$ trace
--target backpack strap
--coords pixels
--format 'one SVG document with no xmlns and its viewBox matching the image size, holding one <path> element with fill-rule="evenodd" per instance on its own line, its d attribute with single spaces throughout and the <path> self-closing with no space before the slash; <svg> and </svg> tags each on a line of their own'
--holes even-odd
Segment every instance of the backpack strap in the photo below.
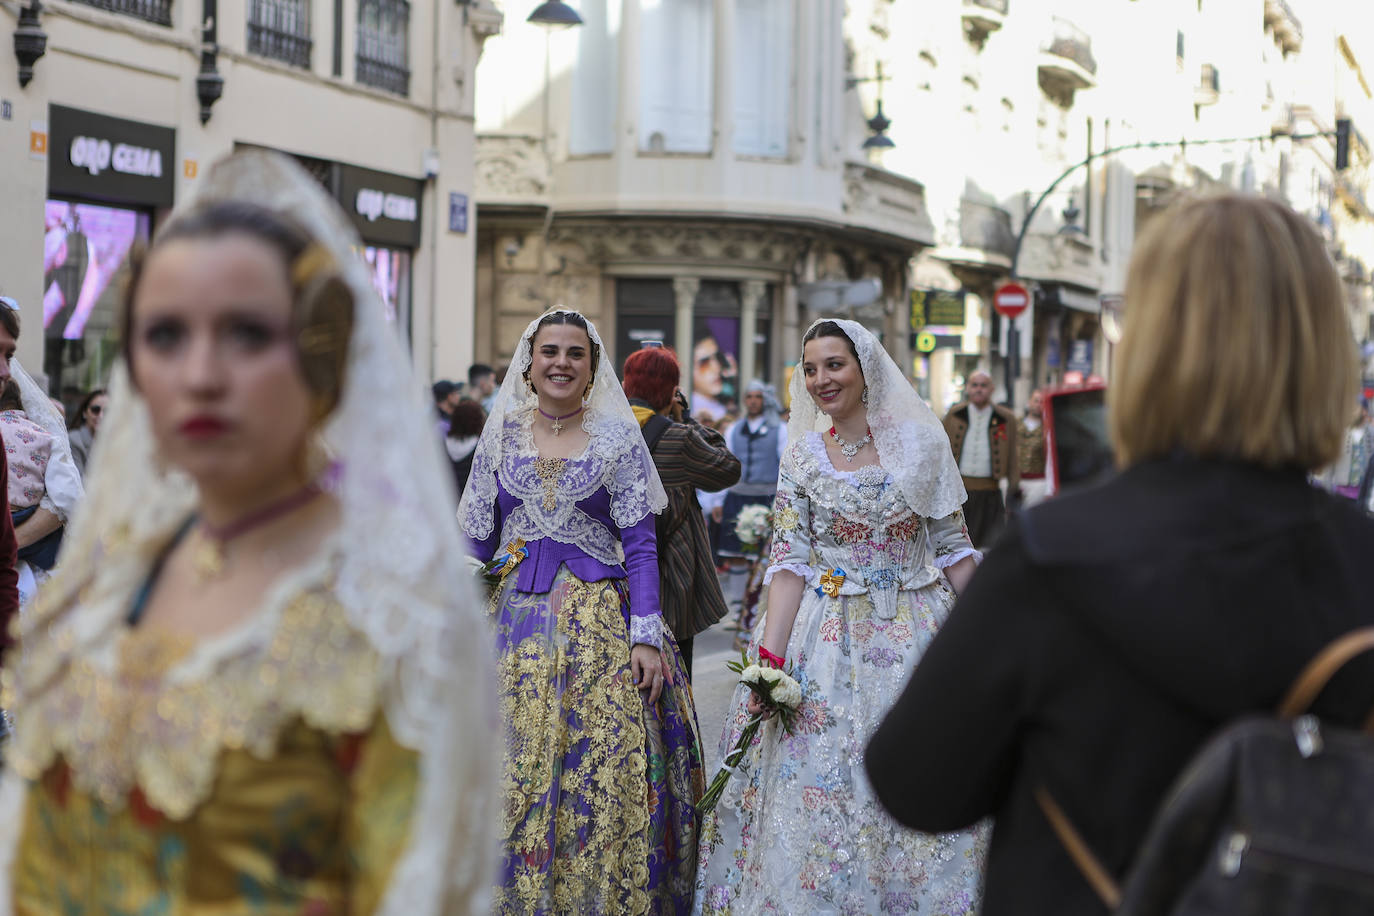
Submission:
<svg viewBox="0 0 1374 916">
<path fill-rule="evenodd" d="M 1042 784 L 1034 790 L 1036 801 L 1067 853 L 1094 891 L 1110 911 L 1117 909 L 1121 902 L 1122 896 L 1120 888 L 1046 788 Z"/>
<path fill-rule="evenodd" d="M 1344 665 L 1357 656 L 1374 649 L 1374 626 L 1353 630 L 1333 641 L 1312 659 L 1292 685 L 1278 709 L 1278 717 L 1290 720 L 1305 713 L 1331 679 Z M 1374 722 L 1374 715 L 1366 723 L 1366 731 Z"/>
<path fill-rule="evenodd" d="M 672 426 L 672 421 L 660 414 L 654 414 L 645 423 L 642 428 L 642 433 L 646 441 L 646 444 L 651 453 L 661 436 Z"/>
</svg>

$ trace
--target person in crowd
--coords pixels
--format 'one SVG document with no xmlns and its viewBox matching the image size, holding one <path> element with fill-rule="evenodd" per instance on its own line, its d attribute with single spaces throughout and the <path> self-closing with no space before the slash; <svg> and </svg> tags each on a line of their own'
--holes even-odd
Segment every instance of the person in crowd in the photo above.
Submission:
<svg viewBox="0 0 1374 916">
<path fill-rule="evenodd" d="M 856 756 L 897 696 L 923 650 L 974 572 L 979 555 L 967 537 L 960 508 L 966 495 L 943 428 L 872 333 L 851 320 L 821 320 L 807 330 L 791 393 L 792 419 L 775 503 L 768 606 L 753 634 L 750 654 L 764 666 L 790 668 L 803 690 L 793 734 L 784 734 L 777 720 L 765 724 L 702 826 L 696 907 L 698 913 L 974 913 L 977 909 L 986 831 L 981 828 L 937 837 L 906 831 L 882 810 Z M 747 687 L 737 688 L 720 747 L 724 757 L 758 707 Z"/>
<path fill-rule="evenodd" d="M 447 455 L 452 466 L 457 494 L 461 497 L 471 472 L 474 452 L 487 415 L 478 404 L 470 400 L 466 400 L 454 406 L 445 442 Z"/>
<path fill-rule="evenodd" d="M 1047 491 L 1046 472 L 1046 444 L 1043 417 L 1044 393 L 1037 388 L 1029 397 L 1025 413 L 1018 423 L 1017 438 L 1019 455 L 1020 487 L 1022 496 L 1021 507 L 1026 510 L 1044 500 Z"/>
<path fill-rule="evenodd" d="M 12 520 L 8 513 L 0 513 L 0 646 L 8 650 L 15 644 L 16 627 L 12 626 L 20 608 L 20 596 L 18 588 L 18 545 Z M 10 366 L 17 346 L 19 305 L 12 297 L 0 296 L 0 313 L 12 312 L 12 319 L 7 319 L 0 315 L 0 382 L 10 378 Z M 8 467 L 7 450 L 0 430 L 0 484 L 8 489 Z M 0 733 L 6 732 L 7 713 L 0 709 Z M 0 695 L 0 703 L 5 701 Z"/>
<path fill-rule="evenodd" d="M 741 557 L 745 555 L 734 531 L 735 522 L 742 508 L 753 505 L 771 505 L 776 494 L 779 469 L 787 444 L 787 431 L 778 416 L 779 405 L 773 388 L 756 378 L 746 389 L 744 401 L 746 413 L 729 427 L 726 440 L 732 452 L 739 458 L 742 468 L 740 482 L 727 491 L 720 515 L 722 527 L 719 553 L 727 557 Z"/>
<path fill-rule="evenodd" d="M 493 407 L 498 389 L 497 374 L 490 365 L 475 363 L 468 369 L 468 387 L 471 397 L 480 403 L 484 411 L 490 414 Z"/>
<path fill-rule="evenodd" d="M 285 156 L 253 151 L 222 160 L 201 178 L 197 199 L 176 211 L 132 267 L 123 312 L 123 347 L 90 498 L 52 581 L 23 620 L 22 655 L 8 660 L 5 703 L 22 723 L 8 742 L 0 793 L 0 909 L 21 913 L 100 911 L 440 914 L 484 912 L 497 795 L 491 660 L 469 635 L 479 624 L 471 583 L 452 560 L 460 548 L 427 407 L 414 398 L 410 370 L 373 290 L 349 219 L 306 172 Z"/>
<path fill-rule="evenodd" d="M 41 427 L 52 440 L 51 453 L 46 465 L 43 486 L 44 493 L 36 508 L 22 521 L 14 524 L 17 551 L 48 550 L 53 543 L 53 536 L 62 530 L 82 502 L 85 494 L 81 473 L 71 454 L 66 422 L 45 391 L 25 370 L 15 356 L 21 329 L 18 304 L 11 297 L 0 297 L 0 358 L 6 362 L 0 381 L 11 379 L 18 385 L 21 404 L 26 418 Z M 22 562 L 15 572 L 21 588 L 21 602 L 27 602 L 33 599 L 40 575 L 29 575 L 32 569 Z"/>
<path fill-rule="evenodd" d="M 693 421 L 679 387 L 681 370 L 675 354 L 669 349 L 656 347 L 637 350 L 626 359 L 623 372 L 625 392 L 640 426 L 669 499 L 668 507 L 656 520 L 656 537 L 659 559 L 661 607 L 665 621 L 677 641 L 688 677 L 692 672 L 693 637 L 726 616 L 727 610 L 707 536 L 705 520 L 697 496 L 697 490 L 720 491 L 740 480 L 741 464 L 718 433 Z"/>
<path fill-rule="evenodd" d="M 95 388 L 82 397 L 69 432 L 69 445 L 72 457 L 83 479 L 86 475 L 90 455 L 102 416 L 108 404 L 108 399 L 105 389 Z"/>
<path fill-rule="evenodd" d="M 1361 402 L 1354 409 L 1353 419 L 1343 438 L 1342 447 L 1335 461 L 1316 475 L 1316 480 L 1320 485 L 1339 496 L 1354 500 L 1358 499 L 1362 474 L 1374 452 L 1374 427 L 1371 423 L 1367 406 Z"/>
<path fill-rule="evenodd" d="M 655 518 L 669 503 L 646 443 L 593 324 L 576 311 L 555 308 L 527 326 L 478 444 L 458 516 L 481 562 L 493 561 L 504 577 L 491 601 L 506 738 L 501 859 L 494 911 L 501 913 L 681 912 L 692 897 L 697 829 L 694 806 L 705 786 L 695 712 L 680 655 L 661 612 Z"/>
<path fill-rule="evenodd" d="M 435 409 L 435 425 L 441 436 L 446 438 L 454 406 L 461 400 L 461 391 L 455 383 L 446 379 L 442 379 L 433 383 L 431 388 Z"/>
<path fill-rule="evenodd" d="M 965 511 L 972 540 L 981 550 L 990 547 L 1006 522 L 1006 505 L 1000 482 L 1007 481 L 1007 496 L 1019 493 L 1020 463 L 1016 417 L 1008 408 L 992 402 L 993 382 L 990 375 L 982 370 L 975 370 L 966 378 L 965 399 L 951 407 L 943 421 L 968 494 Z"/>
<path fill-rule="evenodd" d="M 54 437 L 41 426 L 29 419 L 25 413 L 18 382 L 12 376 L 0 383 L 0 428 L 9 453 L 7 496 L 12 523 L 21 523 L 35 513 L 46 494 L 46 470 L 54 451 Z M 59 528 L 38 541 L 17 551 L 18 573 L 21 604 L 27 604 L 36 593 L 38 585 L 47 580 L 56 563 L 63 531 Z"/>
<path fill-rule="evenodd" d="M 952 830 L 992 815 L 995 826 L 983 915 L 1107 913 L 1058 840 L 1036 800 L 1037 793 L 1053 798 L 1112 876 L 1123 876 L 1167 791 L 1186 763 L 1221 726 L 1246 713 L 1271 714 L 1301 669 L 1322 647 L 1349 630 L 1374 624 L 1374 524 L 1352 505 L 1308 485 L 1306 472 L 1330 462 L 1340 449 L 1356 384 L 1356 361 L 1341 282 L 1316 227 L 1284 205 L 1256 196 L 1227 194 L 1184 200 L 1153 221 L 1137 241 L 1125 293 L 1130 306 L 1108 393 L 1109 429 L 1122 473 L 1105 483 L 1058 497 L 1022 515 L 978 573 L 867 750 L 867 769 L 884 804 L 905 824 L 920 830 Z M 1337 723 L 1363 722 L 1374 694 L 1374 660 L 1357 661 L 1323 693 L 1314 711 Z"/>
</svg>

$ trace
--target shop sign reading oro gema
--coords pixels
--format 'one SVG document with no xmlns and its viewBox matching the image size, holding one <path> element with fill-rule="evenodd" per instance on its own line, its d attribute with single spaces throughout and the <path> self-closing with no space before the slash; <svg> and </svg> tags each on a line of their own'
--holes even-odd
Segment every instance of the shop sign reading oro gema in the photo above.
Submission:
<svg viewBox="0 0 1374 916">
<path fill-rule="evenodd" d="M 49 191 L 51 195 L 76 197 L 147 207 L 171 207 L 174 195 L 175 129 L 50 104 L 49 113 Z"/>
<path fill-rule="evenodd" d="M 402 176 L 339 163 L 337 175 L 339 198 L 365 242 L 411 248 L 419 247 L 421 240 L 421 198 L 424 188 L 423 181 Z"/>
</svg>

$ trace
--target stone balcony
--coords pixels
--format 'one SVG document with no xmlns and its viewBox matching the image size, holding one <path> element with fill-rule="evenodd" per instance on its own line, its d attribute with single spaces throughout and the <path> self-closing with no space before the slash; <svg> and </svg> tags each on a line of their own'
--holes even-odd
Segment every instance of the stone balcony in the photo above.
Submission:
<svg viewBox="0 0 1374 916">
<path fill-rule="evenodd" d="M 946 263 L 966 286 L 977 287 L 979 278 L 1003 276 L 1009 271 L 1015 249 L 1015 233 L 1009 211 L 994 204 L 965 197 L 960 200 L 959 215 L 959 237 L 957 245 L 941 247 L 932 252 L 933 256 Z"/>
<path fill-rule="evenodd" d="M 1285 54 L 1301 50 L 1303 33 L 1301 23 L 1285 0 L 1264 0 L 1264 23 L 1266 28 L 1272 30 L 1275 42 Z"/>
<path fill-rule="evenodd" d="M 962 9 L 962 19 L 966 35 L 972 40 L 981 43 L 990 34 L 1002 28 L 1008 13 L 1010 0 L 963 0 Z"/>
<path fill-rule="evenodd" d="M 1053 234 L 1030 232 L 1024 240 L 1017 271 L 1023 277 L 1044 282 L 1065 284 L 1096 291 L 1102 283 L 1102 269 L 1091 242 L 1080 232 L 1063 231 Z"/>
<path fill-rule="evenodd" d="M 1053 16 L 1051 36 L 1041 44 L 1038 62 L 1038 69 L 1042 83 L 1047 83 L 1060 91 L 1072 92 L 1077 90 L 1091 88 L 1096 85 L 1097 64 L 1092 54 L 1091 40 L 1085 32 L 1068 20 Z"/>
<path fill-rule="evenodd" d="M 844 172 L 843 220 L 847 225 L 900 238 L 920 246 L 931 246 L 934 242 L 934 227 L 927 209 L 924 185 L 906 177 L 862 163 L 848 162 Z"/>
<path fill-rule="evenodd" d="M 550 163 L 541 140 L 536 137 L 516 135 L 478 135 L 476 139 L 475 162 L 475 200 L 483 207 L 542 208 L 548 207 L 551 181 Z"/>
</svg>

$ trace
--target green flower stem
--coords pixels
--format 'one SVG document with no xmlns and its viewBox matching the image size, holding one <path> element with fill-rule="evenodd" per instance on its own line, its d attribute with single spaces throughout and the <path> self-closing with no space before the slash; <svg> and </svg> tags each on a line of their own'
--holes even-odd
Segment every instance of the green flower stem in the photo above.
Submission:
<svg viewBox="0 0 1374 916">
<path fill-rule="evenodd" d="M 696 806 L 697 817 L 703 817 L 715 808 L 734 769 L 742 759 L 746 750 L 758 731 L 763 718 L 761 715 L 756 715 L 747 723 L 735 746 L 726 756 L 721 767 Z"/>
</svg>

